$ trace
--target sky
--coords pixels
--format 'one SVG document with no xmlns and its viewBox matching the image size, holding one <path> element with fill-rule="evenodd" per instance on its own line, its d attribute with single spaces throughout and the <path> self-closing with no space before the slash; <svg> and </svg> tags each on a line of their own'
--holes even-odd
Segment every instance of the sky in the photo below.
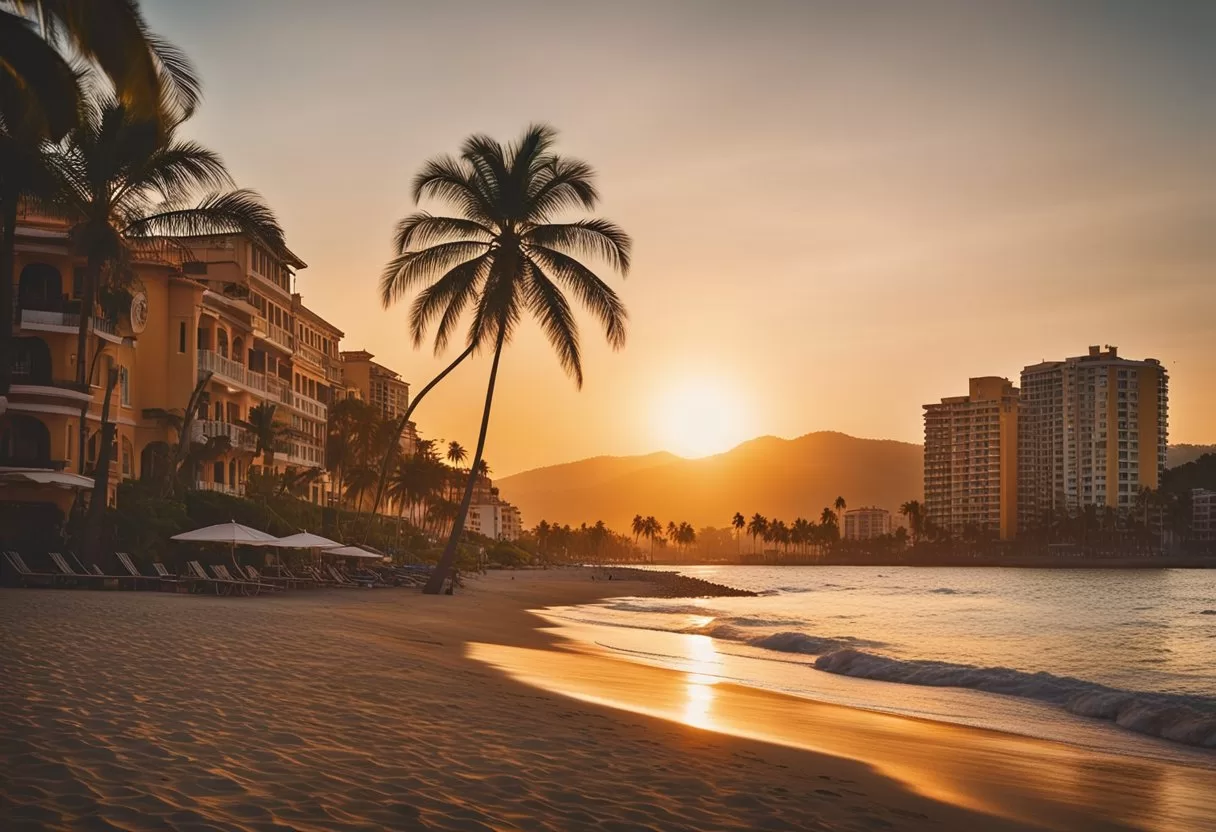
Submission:
<svg viewBox="0 0 1216 832">
<path fill-rule="evenodd" d="M 454 355 L 414 349 L 406 333 L 407 305 L 381 309 L 376 289 L 396 220 L 414 211 L 410 182 L 423 163 L 478 131 L 509 141 L 534 121 L 560 129 L 558 151 L 594 164 L 603 199 L 597 213 L 621 224 L 634 238 L 634 265 L 627 279 L 610 278 L 630 310 L 629 344 L 614 353 L 585 316 L 582 329 L 586 380 L 581 391 L 566 377 L 535 326 L 526 326 L 504 356 L 485 455 L 495 476 L 600 454 L 717 452 L 756 435 L 798 436 L 818 429 L 916 442 L 922 439 L 922 404 L 966 392 L 969 376 L 1018 374 L 1026 364 L 1083 354 L 1090 344 L 1115 344 L 1124 356 L 1160 358 L 1171 374 L 1170 441 L 1216 443 L 1216 3 L 1192 2 L 812 0 L 618 0 L 614 2 L 295 0 L 143 0 L 149 25 L 187 51 L 204 79 L 205 104 L 185 129 L 222 155 L 240 185 L 259 190 L 283 221 L 291 248 L 309 264 L 297 279 L 307 304 L 345 331 L 344 349 L 367 349 L 419 389 Z M 475 445 L 490 365 L 485 356 L 458 369 L 414 414 L 423 436 Z"/>
</svg>

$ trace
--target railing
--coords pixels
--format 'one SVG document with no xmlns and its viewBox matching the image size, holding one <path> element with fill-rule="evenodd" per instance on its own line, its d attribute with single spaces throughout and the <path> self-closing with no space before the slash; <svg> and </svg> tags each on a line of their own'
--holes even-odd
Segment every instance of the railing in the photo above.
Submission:
<svg viewBox="0 0 1216 832">
<path fill-rule="evenodd" d="M 268 322 L 267 327 L 267 335 L 266 339 L 280 346 L 289 351 L 293 351 L 295 342 L 294 336 L 288 330 Z"/>
<path fill-rule="evenodd" d="M 296 358 L 301 358 L 316 367 L 325 367 L 326 358 L 320 351 L 302 342 L 298 342 L 295 348 L 295 352 Z"/>
<path fill-rule="evenodd" d="M 57 310 L 45 310 L 23 308 L 15 309 L 15 320 L 20 326 L 32 325 L 57 326 L 78 329 L 80 321 L 80 313 Z M 106 333 L 112 335 L 116 335 L 116 326 L 115 322 L 93 315 L 93 330 Z"/>
<path fill-rule="evenodd" d="M 297 393 L 293 393 L 292 405 L 294 409 L 310 417 L 319 421 L 325 421 L 327 418 L 327 407 L 323 404 L 312 399 L 302 394 Z"/>
<path fill-rule="evenodd" d="M 71 391 L 79 393 L 91 393 L 90 386 L 86 384 L 79 384 L 74 381 L 54 379 L 16 370 L 12 374 L 11 384 L 38 387 L 47 387 Z"/>
<path fill-rule="evenodd" d="M 274 376 L 265 376 L 265 390 L 268 397 L 290 407 L 293 403 L 293 393 L 290 383 L 284 380 Z"/>
<path fill-rule="evenodd" d="M 231 486 L 225 483 L 197 480 L 194 484 L 196 490 L 213 491 L 236 496 L 243 496 L 244 492 L 244 485 Z"/>
<path fill-rule="evenodd" d="M 250 371 L 241 363 L 209 350 L 198 350 L 198 367 L 200 371 L 209 371 L 227 380 L 260 390 L 264 388 L 264 380 L 258 381 L 263 378 L 262 374 Z M 258 378 L 251 380 L 250 375 Z"/>
<path fill-rule="evenodd" d="M 319 447 L 301 444 L 292 446 L 290 450 L 284 455 L 289 464 L 303 467 L 318 468 L 324 466 L 324 450 Z"/>
<path fill-rule="evenodd" d="M 10 455 L 0 455 L 0 467 L 42 469 L 56 471 L 64 471 L 69 464 L 63 460 L 54 460 L 47 458 Z"/>
<path fill-rule="evenodd" d="M 227 437 L 233 448 L 252 450 L 257 444 L 249 431 L 239 425 L 227 422 L 212 420 L 196 420 L 192 422 L 191 437 L 194 442 L 204 443 L 209 439 L 217 437 Z"/>
<path fill-rule="evenodd" d="M 341 363 L 331 358 L 325 365 L 325 373 L 327 381 L 336 384 L 341 384 L 343 381 L 343 376 Z"/>
</svg>

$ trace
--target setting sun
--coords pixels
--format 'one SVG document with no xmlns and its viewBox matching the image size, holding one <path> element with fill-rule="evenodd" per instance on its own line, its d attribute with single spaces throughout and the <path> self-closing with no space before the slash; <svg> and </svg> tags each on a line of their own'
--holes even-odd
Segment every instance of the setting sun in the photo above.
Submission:
<svg viewBox="0 0 1216 832">
<path fill-rule="evenodd" d="M 656 433 L 661 447 L 683 456 L 698 457 L 724 452 L 748 437 L 737 395 L 730 394 L 723 385 L 711 379 L 687 379 L 671 385 L 659 396 L 655 410 Z"/>
</svg>

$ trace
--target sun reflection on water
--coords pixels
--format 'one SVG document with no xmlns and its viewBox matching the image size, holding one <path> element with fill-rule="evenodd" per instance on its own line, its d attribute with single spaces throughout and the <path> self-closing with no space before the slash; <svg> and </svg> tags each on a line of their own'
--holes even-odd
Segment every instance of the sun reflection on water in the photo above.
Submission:
<svg viewBox="0 0 1216 832">
<path fill-rule="evenodd" d="M 713 641 L 710 637 L 701 635 L 689 635 L 684 637 L 688 648 L 689 669 L 686 675 L 685 684 L 686 700 L 681 719 L 688 725 L 706 729 L 716 727 L 710 714 L 715 697 L 713 686 L 718 683 L 719 677 L 712 674 L 719 663 L 718 655 Z"/>
</svg>

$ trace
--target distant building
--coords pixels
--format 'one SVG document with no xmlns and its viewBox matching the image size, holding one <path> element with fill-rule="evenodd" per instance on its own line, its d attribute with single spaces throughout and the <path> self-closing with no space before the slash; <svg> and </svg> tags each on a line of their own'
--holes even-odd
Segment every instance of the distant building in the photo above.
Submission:
<svg viewBox="0 0 1216 832">
<path fill-rule="evenodd" d="M 996 534 L 1003 540 L 1012 538 L 1017 530 L 1018 424 L 1018 389 L 1007 379 L 996 377 L 970 378 L 969 395 L 942 399 L 940 403 L 924 405 L 925 438 L 924 453 L 925 513 L 927 520 L 958 537 L 969 528 Z"/>
<path fill-rule="evenodd" d="M 1192 538 L 1196 541 L 1207 543 L 1216 542 L 1216 491 L 1207 489 L 1192 489 L 1191 494 L 1192 515 L 1191 522 L 1191 530 Z"/>
<path fill-rule="evenodd" d="M 467 522 L 468 529 L 494 539 L 514 541 L 518 539 L 522 532 L 522 520 L 520 510 L 510 503 L 501 501 L 493 503 L 474 505 L 470 506 Z"/>
<path fill-rule="evenodd" d="M 361 399 L 379 408 L 386 418 L 397 419 L 405 414 L 409 401 L 409 385 L 395 372 L 372 360 L 374 356 L 365 350 L 341 352 L 341 358 L 344 383 L 347 388 L 357 390 Z"/>
<path fill-rule="evenodd" d="M 1119 357 L 1115 347 L 1090 346 L 1087 355 L 1026 366 L 1021 373 L 1021 411 L 1019 421 L 1019 474 L 1018 515 L 1022 530 L 1046 522 L 1053 514 L 1074 513 L 1090 505 L 1128 512 L 1142 488 L 1157 489 L 1166 465 L 1168 401 L 1168 375 L 1157 359 L 1133 360 Z"/>
<path fill-rule="evenodd" d="M 844 515 L 844 539 L 849 540 L 869 540 L 891 533 L 891 513 L 885 509 L 870 507 L 847 510 Z"/>
</svg>

